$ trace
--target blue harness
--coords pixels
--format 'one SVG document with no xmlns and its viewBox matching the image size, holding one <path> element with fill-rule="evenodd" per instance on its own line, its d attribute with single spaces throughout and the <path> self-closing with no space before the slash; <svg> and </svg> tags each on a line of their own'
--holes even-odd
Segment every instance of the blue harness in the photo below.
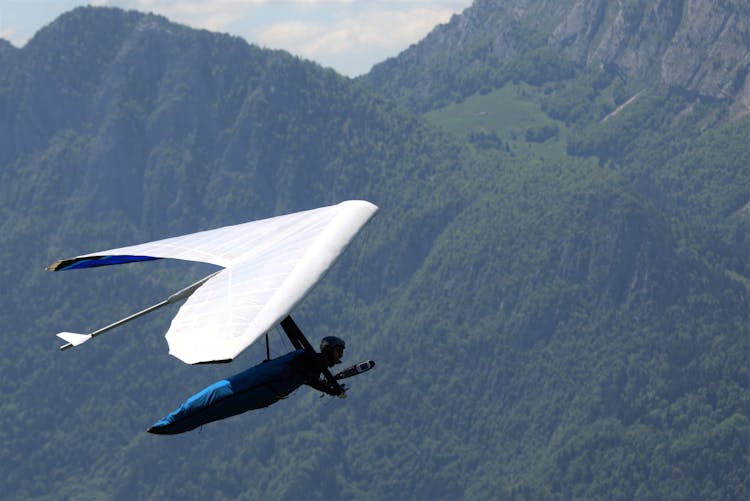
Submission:
<svg viewBox="0 0 750 501">
<path fill-rule="evenodd" d="M 304 374 L 292 368 L 292 361 L 305 352 L 304 350 L 297 350 L 272 360 L 263 362 L 240 373 L 215 383 L 195 394 L 174 411 L 150 427 L 147 431 L 156 434 L 177 434 L 192 430 L 204 424 L 223 419 L 255 409 L 266 407 L 287 396 L 298 388 L 304 382 Z"/>
</svg>

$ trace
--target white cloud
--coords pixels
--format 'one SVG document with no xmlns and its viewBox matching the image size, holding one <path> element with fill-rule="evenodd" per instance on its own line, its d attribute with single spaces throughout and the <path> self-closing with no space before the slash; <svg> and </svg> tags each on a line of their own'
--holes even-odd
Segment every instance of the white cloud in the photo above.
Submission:
<svg viewBox="0 0 750 501">
<path fill-rule="evenodd" d="M 257 33 L 257 41 L 270 47 L 283 47 L 303 45 L 309 40 L 319 36 L 324 32 L 324 27 L 322 24 L 302 21 L 283 21 L 261 28 Z"/>
<path fill-rule="evenodd" d="M 350 74 L 365 72 L 373 64 L 387 57 L 395 55 L 400 51 L 423 38 L 438 24 L 446 22 L 455 13 L 455 9 L 441 5 L 416 5 L 401 10 L 380 8 L 377 3 L 362 9 L 353 9 L 326 22 L 295 22 L 286 21 L 273 24 L 258 29 L 251 38 L 263 45 L 274 48 L 283 48 L 301 56 L 335 66 L 332 62 L 340 56 L 354 61 L 358 53 L 364 58 L 358 68 L 343 71 Z M 305 0 L 313 3 L 318 0 Z"/>
<path fill-rule="evenodd" d="M 11 28 L 4 28 L 0 27 L 0 39 L 8 41 L 12 44 L 17 47 L 23 46 L 27 41 L 26 37 L 17 36 L 15 30 Z"/>
<path fill-rule="evenodd" d="M 436 17 L 444 19 L 447 12 L 455 12 L 458 7 L 467 5 L 471 0 L 287 0 L 93 0 L 93 4 L 117 6 L 123 8 L 157 13 L 165 16 L 172 20 L 211 30 L 223 30 L 262 9 L 267 10 L 287 11 L 290 16 L 304 8 L 308 16 L 314 10 L 324 10 L 328 12 L 360 12 L 364 10 L 368 13 L 354 22 L 365 26 L 369 25 L 369 16 L 373 14 L 379 18 L 375 22 L 388 22 L 398 18 L 397 22 L 403 27 L 406 23 L 405 18 L 414 15 L 428 17 L 421 20 L 423 25 Z M 420 20 L 411 19 L 411 25 L 418 25 Z"/>
<path fill-rule="evenodd" d="M 138 10 L 144 12 L 151 12 L 162 15 L 173 21 L 194 27 L 215 31 L 224 31 L 230 26 L 248 15 L 253 9 L 268 3 L 269 0 L 190 0 L 186 1 L 170 0 L 99 0 L 99 4 L 115 6 L 122 8 Z"/>
</svg>

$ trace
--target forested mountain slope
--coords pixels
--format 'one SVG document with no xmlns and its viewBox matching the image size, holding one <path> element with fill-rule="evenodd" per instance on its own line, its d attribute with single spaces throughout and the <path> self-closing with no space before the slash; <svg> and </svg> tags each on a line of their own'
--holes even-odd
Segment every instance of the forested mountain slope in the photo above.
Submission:
<svg viewBox="0 0 750 501">
<path fill-rule="evenodd" d="M 157 263 L 152 267 L 127 266 L 102 272 L 50 274 L 43 267 L 59 257 L 260 218 L 354 198 L 370 199 L 384 207 L 363 243 L 354 246 L 323 287 L 312 295 L 297 319 L 313 340 L 334 332 L 350 338 L 352 355 L 379 357 L 366 351 L 378 336 L 357 311 L 360 303 L 384 302 L 388 291 L 408 280 L 447 221 L 441 216 L 455 212 L 467 195 L 437 182 L 450 172 L 475 163 L 460 153 L 465 147 L 412 117 L 390 112 L 382 100 L 358 90 L 343 77 L 280 52 L 261 50 L 238 39 L 188 29 L 154 16 L 117 10 L 89 8 L 72 11 L 38 33 L 2 76 L 1 123 L 3 257 L 13 262 L 0 276 L 8 292 L 3 301 L 3 383 L 8 399 L 2 409 L 4 485 L 19 496 L 70 495 L 103 489 L 114 495 L 156 496 L 158 486 L 139 483 L 127 475 L 160 475 L 165 470 L 139 456 L 144 471 L 127 473 L 116 456 L 143 443 L 144 428 L 201 386 L 259 361 L 260 351 L 226 367 L 186 367 L 167 355 L 163 337 L 170 314 L 140 321 L 89 350 L 58 353 L 55 331 L 93 329 L 158 300 L 205 271 L 192 265 Z M 236 423 L 235 432 L 217 426 L 219 447 L 195 434 L 180 440 L 187 445 L 197 440 L 200 459 L 228 453 L 241 458 L 239 441 L 231 434 L 251 431 L 275 440 L 267 427 L 279 422 L 291 441 L 315 428 L 314 423 L 341 404 L 316 401 L 307 390 L 281 407 Z M 283 496 L 276 476 L 245 486 L 246 464 L 237 464 L 238 487 Z M 165 474 L 166 486 L 182 485 L 207 466 L 198 460 L 180 475 Z M 158 463 L 174 454 L 161 442 L 146 442 Z M 219 488 L 212 482 L 187 495 L 201 497 Z M 120 483 L 107 471 L 92 475 L 92 470 L 111 466 L 124 477 Z M 290 461 L 275 457 L 272 464 L 285 469 Z M 301 464 L 308 460 L 312 450 L 294 457 Z M 90 487 L 73 482 L 70 478 L 90 479 Z M 329 425 L 325 440 L 340 435 Z M 283 419 L 290 411 L 305 423 Z M 276 448 L 266 446 L 258 453 L 271 455 Z M 357 263 L 368 263 L 368 270 L 359 271 Z M 415 227 L 413 220 L 434 223 Z M 451 207 L 436 204 L 443 198 Z"/>
<path fill-rule="evenodd" d="M 674 276 L 690 277 L 698 261 L 747 288 L 750 271 L 750 149 L 750 125 L 748 95 L 750 13 L 746 2 L 609 2 L 479 1 L 394 59 L 388 60 L 359 80 L 364 85 L 415 110 L 435 110 L 426 116 L 433 122 L 487 151 L 509 152 L 517 166 L 533 163 L 583 166 L 594 160 L 603 171 L 586 175 L 614 174 L 654 212 L 633 225 L 638 228 L 660 219 L 671 226 L 669 247 L 696 261 Z M 568 462 L 564 445 L 551 438 L 535 475 L 552 465 L 575 464 L 562 484 L 558 475 L 549 476 L 546 485 L 557 485 L 567 494 L 590 496 L 593 492 L 571 489 L 575 477 L 593 482 L 603 469 L 617 468 L 614 478 L 630 478 L 622 486 L 654 482 L 655 463 L 644 469 L 643 452 L 649 455 L 666 444 L 685 443 L 669 437 L 680 425 L 663 423 L 662 445 L 630 442 L 636 435 L 650 441 L 656 434 L 640 427 L 651 420 L 641 413 L 630 425 L 610 435 L 622 420 L 582 428 L 572 435 L 579 447 L 589 448 L 587 459 Z M 659 352 L 663 342 L 678 342 L 667 353 L 675 353 L 703 336 L 672 323 L 675 307 L 662 302 L 680 288 L 703 289 L 711 307 L 688 308 L 693 323 L 708 325 L 716 311 L 734 310 L 739 314 L 735 332 L 738 345 L 720 350 L 727 356 L 735 356 L 738 387 L 732 398 L 744 422 L 748 415 L 748 362 L 745 348 L 748 335 L 747 290 L 738 290 L 738 303 L 715 288 L 671 284 L 652 296 L 652 323 L 658 326 L 650 351 Z M 666 480 L 658 497 L 723 497 L 715 486 L 721 476 L 739 474 L 746 492 L 749 465 L 716 469 L 710 481 L 699 473 L 711 468 L 675 466 L 690 482 L 701 476 L 705 490 L 699 495 Z M 653 490 L 627 491 L 610 484 L 605 497 L 649 497 Z M 723 455 L 748 439 L 745 431 L 724 440 L 716 448 Z M 622 385 L 601 392 L 628 405 L 634 399 Z M 725 380 L 695 361 L 687 366 L 701 367 L 687 379 Z M 651 362 L 640 365 L 647 377 L 639 383 L 628 377 L 636 387 L 657 380 L 659 371 Z M 632 362 L 640 351 L 634 342 L 625 342 L 620 352 Z M 721 343 L 726 329 L 710 327 L 712 343 Z M 640 412 L 652 415 L 661 404 L 644 402 Z M 628 451 L 640 451 L 641 459 L 625 466 Z M 576 260 L 566 255 L 558 267 L 569 269 Z M 694 440 L 709 440 L 706 431 L 693 434 Z M 610 357 L 603 356 L 611 370 L 619 364 Z M 620 319 L 645 318 L 631 311 Z M 621 275 L 608 283 L 628 283 Z M 615 453 L 603 444 L 617 443 Z M 570 306 L 550 309 L 569 313 Z M 549 325 L 560 326 L 560 319 L 552 318 Z M 540 491 L 521 489 L 524 496 Z M 701 421 L 695 415 L 683 424 Z M 596 234 L 594 223 L 585 233 Z M 693 344 L 696 353 L 707 352 Z M 595 319 L 592 308 L 585 315 Z M 639 330 L 632 324 L 627 332 Z"/>
<path fill-rule="evenodd" d="M 607 154 L 607 127 L 588 129 L 590 117 L 604 111 L 616 80 L 600 81 L 577 68 L 538 105 L 574 132 L 563 155 L 547 158 L 476 146 L 397 108 L 390 97 L 378 97 L 348 79 L 279 51 L 261 50 L 238 39 L 182 27 L 155 16 L 113 9 L 80 8 L 57 19 L 23 48 L 0 53 L 0 141 L 3 284 L 2 323 L 0 434 L 3 485 L 11 498 L 249 499 L 384 499 L 396 493 L 405 498 L 742 498 L 748 494 L 748 298 L 742 259 L 736 247 L 747 231 L 731 220 L 719 233 L 739 232 L 721 248 L 697 234 L 698 201 L 717 207 L 704 222 L 712 229 L 723 210 L 743 221 L 730 199 L 742 200 L 742 189 L 730 194 L 685 185 L 691 199 L 681 205 L 642 188 L 634 174 L 647 134 L 630 137 L 626 154 Z M 179 437 L 154 437 L 142 431 L 196 390 L 262 359 L 260 346 L 228 365 L 188 367 L 168 355 L 163 337 L 174 309 L 136 322 L 73 351 L 59 353 L 53 334 L 61 330 L 91 330 L 159 300 L 207 271 L 197 265 L 164 262 L 52 274 L 42 268 L 56 258 L 334 203 L 347 198 L 365 198 L 382 209 L 333 271 L 294 314 L 312 340 L 331 333 L 347 339 L 347 362 L 373 357 L 379 366 L 354 381 L 346 401 L 321 399 L 307 387 L 272 407 L 220 422 Z M 742 128 L 728 101 L 703 107 L 690 98 L 646 93 L 647 98 L 679 103 L 649 130 L 673 133 L 690 145 L 680 151 L 690 159 L 736 147 Z M 606 120 L 643 120 L 634 106 Z M 733 160 L 724 162 L 730 181 L 744 179 Z M 595 88 L 598 99 L 561 99 Z M 683 123 L 698 136 L 685 136 L 669 123 Z M 585 108 L 579 115 L 564 106 L 567 101 Z M 663 160 L 685 169 L 678 155 Z M 275 341 L 276 355 L 289 348 Z"/>
<path fill-rule="evenodd" d="M 586 0 L 566 2 L 481 0 L 401 54 L 381 64 L 359 80 L 362 85 L 416 111 L 432 110 L 431 119 L 484 148 L 507 150 L 517 141 L 517 131 L 496 124 L 510 121 L 502 116 L 520 103 L 541 110 L 543 118 L 524 131 L 533 156 L 549 158 L 549 144 L 557 142 L 570 158 L 596 158 L 600 164 L 620 171 L 642 195 L 662 211 L 685 222 L 704 251 L 744 276 L 750 276 L 748 229 L 750 214 L 745 208 L 750 201 L 750 149 L 750 5 L 746 2 L 610 2 Z M 509 101 L 510 88 L 515 88 L 515 97 Z"/>
</svg>

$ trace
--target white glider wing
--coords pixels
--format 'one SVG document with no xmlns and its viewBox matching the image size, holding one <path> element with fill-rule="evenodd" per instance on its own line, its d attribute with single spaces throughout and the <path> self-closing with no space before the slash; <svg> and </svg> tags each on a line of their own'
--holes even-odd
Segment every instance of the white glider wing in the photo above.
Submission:
<svg viewBox="0 0 750 501">
<path fill-rule="evenodd" d="M 231 360 L 285 317 L 324 275 L 377 210 L 377 206 L 365 201 L 347 201 L 336 205 L 125 247 L 84 255 L 54 263 L 48 268 L 54 271 L 92 267 L 164 258 L 179 259 L 211 263 L 226 268 L 207 280 L 193 292 L 174 318 L 166 335 L 171 354 L 189 364 Z"/>
</svg>

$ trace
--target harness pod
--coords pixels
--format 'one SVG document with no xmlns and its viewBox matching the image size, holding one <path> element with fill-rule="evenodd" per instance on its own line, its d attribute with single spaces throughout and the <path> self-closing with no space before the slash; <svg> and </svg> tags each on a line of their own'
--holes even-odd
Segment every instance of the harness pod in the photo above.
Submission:
<svg viewBox="0 0 750 501">
<path fill-rule="evenodd" d="M 286 397 L 303 384 L 303 375 L 291 367 L 292 362 L 305 351 L 297 350 L 277 358 L 263 362 L 240 373 L 212 384 L 191 397 L 171 413 L 151 426 L 147 431 L 156 434 L 177 434 L 189 431 L 208 423 L 233 416 L 251 410 L 266 407 Z"/>
</svg>

